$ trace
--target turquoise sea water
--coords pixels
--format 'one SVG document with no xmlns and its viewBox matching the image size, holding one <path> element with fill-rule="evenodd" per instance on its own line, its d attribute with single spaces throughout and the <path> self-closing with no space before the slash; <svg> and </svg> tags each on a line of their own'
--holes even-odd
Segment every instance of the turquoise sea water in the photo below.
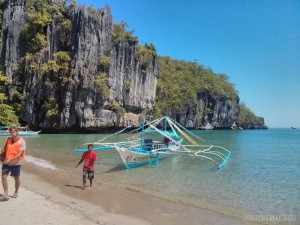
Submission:
<svg viewBox="0 0 300 225">
<path fill-rule="evenodd" d="M 232 151 L 232 155 L 228 163 L 224 168 L 217 170 L 215 165 L 208 161 L 195 157 L 183 155 L 169 157 L 160 161 L 158 166 L 145 166 L 125 171 L 117 152 L 113 150 L 97 151 L 98 158 L 95 170 L 97 176 L 113 185 L 127 187 L 166 199 L 191 205 L 231 214 L 241 210 L 249 213 L 261 215 L 299 215 L 300 209 L 300 130 L 284 129 L 270 129 L 268 130 L 250 130 L 194 131 L 199 135 L 212 143 L 226 147 Z M 27 143 L 27 154 L 26 161 L 33 167 L 39 167 L 45 170 L 56 171 L 54 176 L 81 176 L 80 170 L 75 170 L 74 167 L 81 157 L 81 153 L 75 153 L 71 151 L 85 143 L 95 141 L 107 136 L 103 134 L 41 134 L 36 137 L 26 137 Z M 109 140 L 111 141 L 124 140 L 129 134 L 122 134 Z M 5 137 L 0 137 L 0 143 L 4 145 Z"/>
</svg>

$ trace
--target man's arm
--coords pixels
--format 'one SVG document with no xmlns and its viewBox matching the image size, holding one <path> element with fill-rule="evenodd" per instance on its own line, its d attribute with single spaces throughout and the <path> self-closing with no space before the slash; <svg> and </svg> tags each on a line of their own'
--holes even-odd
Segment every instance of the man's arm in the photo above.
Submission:
<svg viewBox="0 0 300 225">
<path fill-rule="evenodd" d="M 7 160 L 3 161 L 3 164 L 7 164 L 11 162 L 14 162 L 14 160 L 19 158 L 24 150 L 20 150 L 18 154 L 14 157 Z"/>
<path fill-rule="evenodd" d="M 76 166 L 75 168 L 76 168 L 85 160 L 83 158 L 81 159 L 80 160 Z"/>
</svg>

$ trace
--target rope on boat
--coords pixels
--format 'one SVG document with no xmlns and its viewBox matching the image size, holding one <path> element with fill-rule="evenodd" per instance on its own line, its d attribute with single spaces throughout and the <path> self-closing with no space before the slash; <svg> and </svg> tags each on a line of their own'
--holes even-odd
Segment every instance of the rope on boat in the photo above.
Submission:
<svg viewBox="0 0 300 225">
<path fill-rule="evenodd" d="M 189 145 L 195 147 L 198 143 L 195 146 L 195 141 L 192 139 L 187 135 L 184 135 L 185 133 L 180 129 L 175 125 L 177 125 L 185 131 L 194 137 L 200 140 L 209 144 L 206 149 L 202 150 L 196 150 L 192 151 L 192 150 L 187 148 L 188 145 L 186 145 L 181 147 L 185 150 L 181 152 L 185 152 L 193 155 L 194 156 L 205 158 L 210 160 L 214 162 L 214 163 L 219 166 L 217 168 L 219 169 L 225 165 L 231 155 L 231 152 L 225 148 L 220 146 L 216 146 L 212 144 L 204 139 L 196 135 L 171 118 L 166 118 L 171 121 L 181 134 L 185 137 L 194 145 Z M 218 164 L 217 161 L 210 157 L 205 155 L 212 155 L 216 156 L 220 159 L 223 160 L 219 163 Z M 221 149 L 227 152 L 227 154 L 224 154 L 218 150 L 212 151 L 213 148 Z M 186 137 L 189 137 L 190 139 L 189 139 Z M 189 140 L 191 139 L 193 142 Z"/>
<path fill-rule="evenodd" d="M 172 124 L 185 138 L 191 143 L 195 145 L 198 145 L 198 143 L 196 142 L 190 137 L 185 133 L 174 123 L 172 122 L 174 121 L 167 119 L 169 118 L 166 118 L 170 124 Z"/>
<path fill-rule="evenodd" d="M 178 137 L 178 136 L 172 125 L 171 126 L 170 122 L 166 116 L 167 121 L 168 121 L 173 132 L 175 133 L 176 137 Z"/>
<path fill-rule="evenodd" d="M 146 121 L 147 123 L 144 125 L 146 126 L 152 123 L 155 123 L 155 125 L 158 120 L 159 122 L 164 118 L 159 118 L 155 120 L 149 122 L 150 121 Z M 138 131 L 142 129 L 141 127 L 140 127 L 136 129 L 129 132 L 132 133 Z"/>
<path fill-rule="evenodd" d="M 187 129 L 183 126 L 177 122 L 175 120 L 171 119 L 174 123 L 187 132 L 191 135 L 200 140 L 204 142 L 206 142 L 210 144 L 209 142 L 202 138 L 196 135 Z"/>
<path fill-rule="evenodd" d="M 174 129 L 173 126 L 191 143 L 194 145 L 190 145 L 194 147 L 199 146 L 201 146 L 181 129 L 180 130 L 179 125 L 181 127 L 190 134 L 197 138 L 198 139 L 209 144 L 206 149 L 202 150 L 195 150 L 194 152 L 184 146 L 182 146 L 184 150 L 185 151 L 176 151 L 179 152 L 185 152 L 194 156 L 208 159 L 218 165 L 218 169 L 225 165 L 231 153 L 230 151 L 220 146 L 215 146 L 211 144 L 207 141 L 197 136 L 191 132 L 186 129 L 175 121 L 175 123 L 170 119 L 168 117 L 164 117 L 169 123 L 174 133 Z M 176 142 L 176 141 L 167 135 L 162 132 L 154 126 L 150 124 L 150 127 L 168 138 L 173 141 Z M 210 151 L 214 148 L 218 148 L 224 150 L 228 152 L 227 156 L 221 152 L 217 151 Z M 212 157 L 208 157 L 211 156 L 209 155 L 218 157 L 222 161 L 219 163 L 214 159 Z M 176 125 L 177 123 L 179 126 Z"/>
<path fill-rule="evenodd" d="M 90 144 L 95 144 L 99 142 L 101 142 L 108 138 L 116 135 L 123 132 L 127 129 L 131 127 L 132 127 L 132 125 L 128 125 L 128 126 L 121 130 L 117 132 L 112 134 L 105 137 L 104 138 L 92 143 L 84 143 L 82 146 Z"/>
<path fill-rule="evenodd" d="M 156 127 L 151 124 L 149 124 L 150 126 L 151 127 L 155 130 L 162 135 L 166 137 L 172 141 L 176 143 L 177 143 L 179 142 L 173 139 L 173 138 L 168 135 L 164 133 L 160 130 L 156 128 Z"/>
<path fill-rule="evenodd" d="M 153 124 L 151 123 L 155 124 L 152 126 L 154 126 L 158 124 L 162 121 L 163 118 L 158 118 L 160 119 L 157 119 L 153 121 L 150 122 L 146 121 L 147 123 L 144 125 L 146 126 Z M 130 141 L 134 139 L 141 134 L 140 133 L 140 132 L 126 139 Z M 150 126 L 147 128 L 143 130 L 150 130 L 151 128 Z M 143 129 L 141 128 L 139 128 L 137 129 L 133 130 L 136 131 Z"/>
</svg>

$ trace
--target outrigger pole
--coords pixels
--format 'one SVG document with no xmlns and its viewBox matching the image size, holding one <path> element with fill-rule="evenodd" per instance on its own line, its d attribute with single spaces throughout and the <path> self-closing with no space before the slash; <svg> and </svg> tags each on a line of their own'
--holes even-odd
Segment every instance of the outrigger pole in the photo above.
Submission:
<svg viewBox="0 0 300 225">
<path fill-rule="evenodd" d="M 218 169 L 222 168 L 227 162 L 231 155 L 231 152 L 225 148 L 224 147 L 212 145 L 212 144 L 200 137 L 199 137 L 171 118 L 170 117 L 170 121 L 179 132 L 189 141 L 194 145 L 190 145 L 192 147 L 199 146 L 201 146 L 197 143 L 187 135 L 179 128 L 181 128 L 188 133 L 194 137 L 200 140 L 209 144 L 206 149 L 202 150 L 194 150 L 197 152 L 193 152 L 191 149 L 185 148 L 189 146 L 189 145 L 184 145 L 182 146 L 185 151 L 186 152 L 191 154 L 195 156 L 205 158 L 210 160 L 216 164 Z M 209 154 L 214 155 L 221 159 L 222 159 L 221 163 L 215 162 L 217 161 L 212 158 L 204 155 L 202 154 Z M 219 151 L 210 151 L 214 148 L 221 149 L 228 153 L 226 155 L 222 153 Z M 202 145 L 202 147 L 206 147 L 204 146 Z M 179 127 L 175 126 L 178 125 Z"/>
</svg>

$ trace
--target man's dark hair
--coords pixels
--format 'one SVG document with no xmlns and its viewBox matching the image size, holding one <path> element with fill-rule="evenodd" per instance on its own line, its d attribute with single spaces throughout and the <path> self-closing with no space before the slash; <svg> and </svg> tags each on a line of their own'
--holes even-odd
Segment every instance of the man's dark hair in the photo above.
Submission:
<svg viewBox="0 0 300 225">
<path fill-rule="evenodd" d="M 9 128 L 9 131 L 17 131 L 18 133 L 19 129 L 15 126 L 13 126 Z"/>
</svg>

